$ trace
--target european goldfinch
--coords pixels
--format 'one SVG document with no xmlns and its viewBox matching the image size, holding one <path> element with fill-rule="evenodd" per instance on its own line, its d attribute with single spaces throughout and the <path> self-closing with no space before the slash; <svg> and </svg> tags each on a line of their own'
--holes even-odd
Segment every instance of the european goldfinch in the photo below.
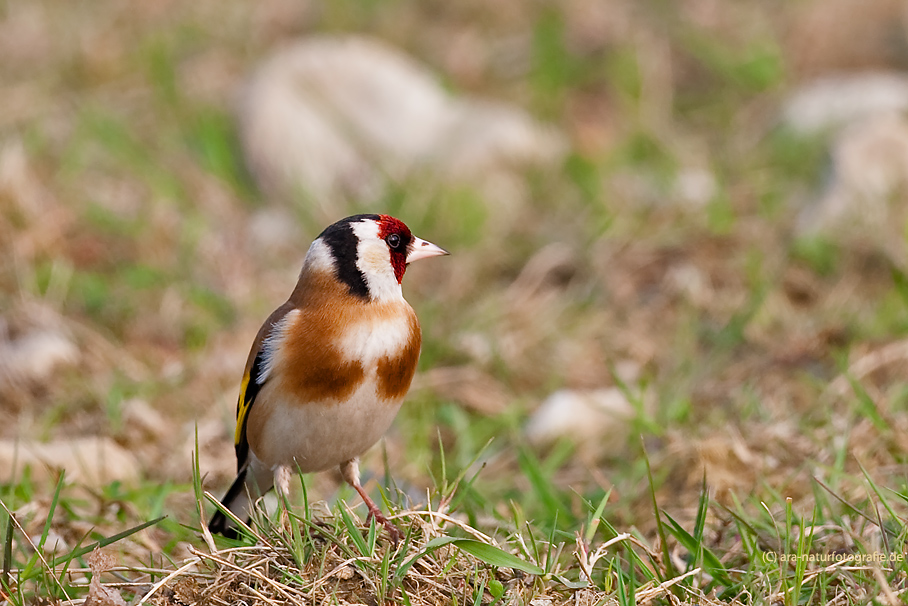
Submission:
<svg viewBox="0 0 908 606">
<path fill-rule="evenodd" d="M 270 315 L 258 332 L 248 357 L 237 405 L 235 444 L 238 474 L 221 503 L 240 518 L 248 520 L 252 501 L 275 486 L 286 496 L 293 471 L 318 472 L 339 465 L 343 478 L 359 493 L 376 521 L 385 525 L 395 540 L 398 534 L 359 483 L 358 457 L 375 444 L 391 425 L 411 384 L 420 351 L 421 333 L 416 314 L 403 297 L 401 282 L 408 264 L 421 259 L 448 254 L 446 250 L 412 235 L 404 222 L 387 215 L 355 215 L 328 226 L 309 247 L 297 284 L 287 301 Z M 209 523 L 210 531 L 236 535 L 228 518 L 218 510 Z"/>
</svg>

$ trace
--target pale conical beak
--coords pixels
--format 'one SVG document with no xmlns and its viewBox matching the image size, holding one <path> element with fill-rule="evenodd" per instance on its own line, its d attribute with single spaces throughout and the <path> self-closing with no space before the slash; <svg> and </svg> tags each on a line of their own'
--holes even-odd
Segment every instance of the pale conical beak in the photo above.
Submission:
<svg viewBox="0 0 908 606">
<path fill-rule="evenodd" d="M 444 249 L 430 242 L 426 241 L 414 236 L 406 261 L 408 264 L 421 259 L 438 256 L 451 254 Z"/>
</svg>

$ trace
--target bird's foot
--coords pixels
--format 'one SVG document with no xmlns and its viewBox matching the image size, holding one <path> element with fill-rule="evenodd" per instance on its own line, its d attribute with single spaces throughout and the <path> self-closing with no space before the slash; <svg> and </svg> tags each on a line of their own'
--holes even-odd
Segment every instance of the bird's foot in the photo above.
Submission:
<svg viewBox="0 0 908 606">
<path fill-rule="evenodd" d="M 397 546 L 401 538 L 400 530 L 389 520 L 385 517 L 379 509 L 373 505 L 369 507 L 369 512 L 367 516 L 367 523 L 371 523 L 373 519 L 379 524 L 383 525 L 388 532 L 390 538 L 394 546 Z"/>
<path fill-rule="evenodd" d="M 368 508 L 367 523 L 374 519 L 385 527 L 395 547 L 396 547 L 401 537 L 400 531 L 383 515 L 378 507 L 361 485 L 359 478 L 358 459 L 355 458 L 345 462 L 341 466 L 341 473 L 347 483 L 351 485 L 358 493 Z"/>
</svg>

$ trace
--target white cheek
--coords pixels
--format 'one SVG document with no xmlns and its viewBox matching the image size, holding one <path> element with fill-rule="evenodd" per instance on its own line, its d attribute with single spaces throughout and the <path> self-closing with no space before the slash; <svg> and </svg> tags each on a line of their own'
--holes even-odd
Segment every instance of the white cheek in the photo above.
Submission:
<svg viewBox="0 0 908 606">
<path fill-rule="evenodd" d="M 358 265 L 361 270 L 368 276 L 371 274 L 390 274 L 393 278 L 393 270 L 390 260 L 390 255 L 383 243 L 377 246 L 373 245 L 369 246 L 360 246 Z"/>
<path fill-rule="evenodd" d="M 403 298 L 401 286 L 396 277 L 390 259 L 390 252 L 386 244 L 379 236 L 378 225 L 373 221 L 363 221 L 353 224 L 352 228 L 358 239 L 357 254 L 357 268 L 362 272 L 368 287 L 371 298 L 377 301 L 399 300 Z"/>
<path fill-rule="evenodd" d="M 382 301 L 399 300 L 403 298 L 401 286 L 394 273 L 390 258 L 390 254 L 384 242 L 379 239 L 374 242 L 361 242 L 358 249 L 357 266 L 363 274 L 373 300 Z"/>
</svg>

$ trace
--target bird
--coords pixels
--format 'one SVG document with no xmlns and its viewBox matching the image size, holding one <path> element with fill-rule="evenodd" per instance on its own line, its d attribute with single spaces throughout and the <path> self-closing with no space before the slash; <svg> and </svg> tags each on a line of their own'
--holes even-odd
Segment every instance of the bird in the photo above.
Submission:
<svg viewBox="0 0 908 606">
<path fill-rule="evenodd" d="M 234 440 L 238 475 L 221 501 L 224 507 L 248 523 L 253 502 L 273 488 L 288 496 L 292 472 L 319 472 L 338 466 L 344 480 L 358 492 L 368 509 L 368 517 L 385 526 L 395 543 L 400 534 L 360 485 L 359 457 L 379 440 L 395 419 L 414 376 L 421 346 L 421 331 L 417 316 L 402 294 L 402 279 L 409 264 L 422 259 L 450 254 L 445 249 L 413 235 L 403 221 L 385 214 L 361 214 L 344 218 L 324 229 L 308 248 L 297 282 L 287 301 L 272 312 L 258 331 L 248 356 L 238 396 Z M 219 509 L 209 521 L 209 531 L 236 538 L 236 524 Z"/>
</svg>

